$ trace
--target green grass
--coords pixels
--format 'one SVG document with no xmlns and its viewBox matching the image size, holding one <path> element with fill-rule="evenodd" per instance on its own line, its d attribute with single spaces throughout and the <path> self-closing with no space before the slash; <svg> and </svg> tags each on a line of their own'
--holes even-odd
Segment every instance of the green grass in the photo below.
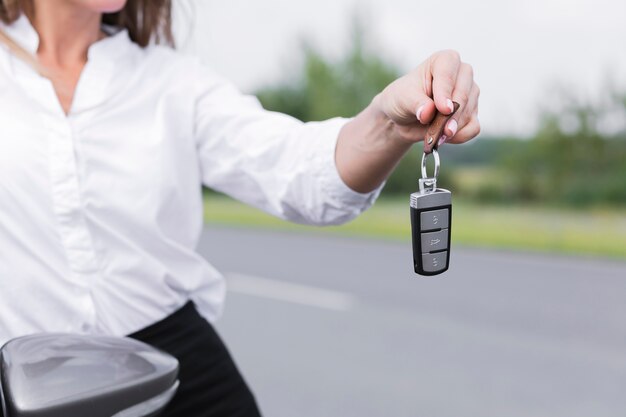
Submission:
<svg viewBox="0 0 626 417">
<path fill-rule="evenodd" d="M 617 209 L 600 209 L 583 211 L 532 206 L 486 206 L 455 200 L 453 207 L 453 241 L 462 245 L 592 255 L 626 259 L 626 211 Z M 205 219 L 207 223 L 297 231 L 337 234 L 408 241 L 410 236 L 408 201 L 390 200 L 380 200 L 368 211 L 352 222 L 345 225 L 321 228 L 297 225 L 280 220 L 222 196 L 206 195 L 205 200 Z"/>
</svg>

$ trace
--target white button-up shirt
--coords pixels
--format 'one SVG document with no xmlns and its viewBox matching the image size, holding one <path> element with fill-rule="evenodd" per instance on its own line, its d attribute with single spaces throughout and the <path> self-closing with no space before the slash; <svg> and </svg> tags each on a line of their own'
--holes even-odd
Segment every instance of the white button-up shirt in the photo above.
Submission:
<svg viewBox="0 0 626 417">
<path fill-rule="evenodd" d="M 183 56 L 166 47 L 154 46 L 143 49 L 131 42 L 125 30 L 92 45 L 68 116 L 64 114 L 51 83 L 0 46 L 0 345 L 14 337 L 39 332 L 64 332 L 124 335 L 148 326 L 176 310 L 191 299 L 210 322 L 220 315 L 225 294 L 225 279 L 195 251 L 203 225 L 202 184 L 284 219 L 307 224 L 336 224 L 352 219 L 374 202 L 379 190 L 363 195 L 350 190 L 340 179 L 334 161 L 336 139 L 345 119 L 304 124 L 288 116 L 263 110 L 256 99 L 242 94 L 195 59 Z M 38 35 L 25 17 L 2 29 L 34 55 L 38 46 Z"/>
</svg>

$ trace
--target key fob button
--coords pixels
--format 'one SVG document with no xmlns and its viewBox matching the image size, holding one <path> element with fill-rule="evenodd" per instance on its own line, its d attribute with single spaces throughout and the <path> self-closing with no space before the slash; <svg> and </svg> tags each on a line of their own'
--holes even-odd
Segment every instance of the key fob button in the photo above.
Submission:
<svg viewBox="0 0 626 417">
<path fill-rule="evenodd" d="M 422 257 L 423 270 L 426 272 L 437 272 L 443 270 L 447 267 L 447 251 L 430 254 L 423 254 Z"/>
<path fill-rule="evenodd" d="M 421 238 L 422 251 L 423 253 L 436 251 L 440 250 L 444 250 L 448 249 L 448 229 L 444 229 L 436 232 L 422 233 Z"/>
<path fill-rule="evenodd" d="M 448 228 L 449 224 L 449 213 L 448 209 L 437 210 L 424 212 L 420 214 L 421 229 L 422 231 L 442 229 Z"/>
</svg>

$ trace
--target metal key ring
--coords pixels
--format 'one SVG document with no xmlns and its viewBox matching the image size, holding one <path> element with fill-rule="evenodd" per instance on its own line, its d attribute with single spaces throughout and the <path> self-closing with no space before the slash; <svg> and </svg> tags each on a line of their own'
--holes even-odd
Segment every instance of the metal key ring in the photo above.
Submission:
<svg viewBox="0 0 626 417">
<path fill-rule="evenodd" d="M 440 160 L 438 152 L 436 149 L 432 149 L 432 154 L 434 157 L 435 165 L 434 172 L 434 176 L 432 177 L 428 177 L 427 172 L 426 166 L 426 162 L 428 154 L 424 153 L 423 154 L 421 164 L 421 168 L 422 178 L 437 178 L 439 174 L 440 166 Z"/>
</svg>

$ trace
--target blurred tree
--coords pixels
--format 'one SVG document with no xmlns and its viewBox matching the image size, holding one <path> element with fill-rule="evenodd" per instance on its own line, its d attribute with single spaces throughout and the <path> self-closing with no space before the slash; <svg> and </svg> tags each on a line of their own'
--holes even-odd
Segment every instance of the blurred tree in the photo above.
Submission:
<svg viewBox="0 0 626 417">
<path fill-rule="evenodd" d="M 371 101 L 374 96 L 400 75 L 400 71 L 394 66 L 386 62 L 370 48 L 362 20 L 356 17 L 354 20 L 350 47 L 345 55 L 334 61 L 326 57 L 308 42 L 303 40 L 304 60 L 302 72 L 299 76 L 282 84 L 261 89 L 255 93 L 266 108 L 290 114 L 304 121 L 321 120 L 339 116 L 352 117 L 365 108 Z"/>
<path fill-rule="evenodd" d="M 508 192 L 512 198 L 582 206 L 598 204 L 626 204 L 626 94 L 612 94 L 610 100 L 601 104 L 594 104 L 590 101 L 573 103 L 556 112 L 549 113 L 545 116 L 535 137 L 527 143 L 521 152 L 510 154 L 501 160 L 501 166 L 508 178 Z M 618 127 L 612 132 L 607 132 L 606 127 L 613 124 Z"/>
</svg>

